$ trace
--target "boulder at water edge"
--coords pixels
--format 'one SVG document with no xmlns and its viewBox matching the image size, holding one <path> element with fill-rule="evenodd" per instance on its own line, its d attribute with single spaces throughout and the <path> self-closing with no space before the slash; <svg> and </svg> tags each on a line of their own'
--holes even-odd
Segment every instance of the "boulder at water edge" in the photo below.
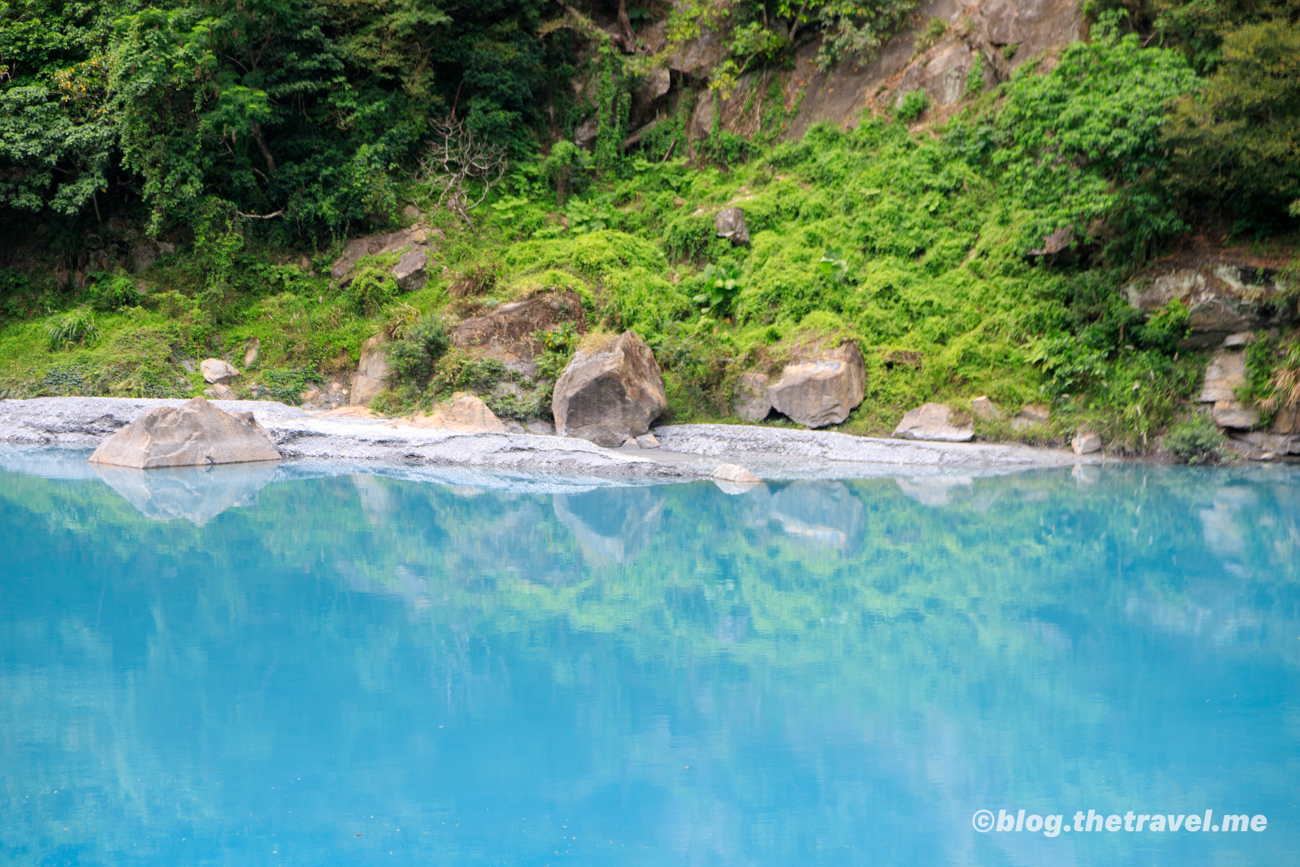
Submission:
<svg viewBox="0 0 1300 867">
<path fill-rule="evenodd" d="M 450 401 L 436 405 L 429 415 L 416 414 L 399 421 L 397 424 L 407 424 L 419 428 L 436 429 L 459 433 L 505 433 L 506 427 L 480 397 L 464 392 L 455 392 Z"/>
<path fill-rule="evenodd" d="M 949 406 L 937 403 L 927 403 L 906 413 L 893 433 L 893 437 L 915 440 L 946 442 L 968 442 L 973 439 L 973 431 L 970 427 L 962 428 L 952 424 L 950 420 L 952 411 Z"/>
<path fill-rule="evenodd" d="M 179 407 L 160 407 L 150 411 L 102 442 L 89 459 L 93 463 L 148 469 L 162 467 L 199 466 L 282 459 L 269 433 L 255 420 L 251 412 L 227 413 L 211 405 L 204 397 L 196 397 Z"/>
<path fill-rule="evenodd" d="M 557 431 L 560 435 L 583 438 L 602 446 L 618 447 L 627 440 L 647 433 L 650 425 L 666 408 L 666 396 L 661 372 L 652 352 L 640 337 L 628 330 L 604 348 L 592 351 L 579 350 L 555 384 L 552 408 Z"/>
<path fill-rule="evenodd" d="M 865 390 L 865 364 L 856 343 L 846 343 L 836 348 L 786 365 L 779 380 L 768 388 L 767 395 L 773 408 L 798 423 L 810 428 L 818 428 L 843 422 L 854 408 L 863 401 Z"/>
</svg>

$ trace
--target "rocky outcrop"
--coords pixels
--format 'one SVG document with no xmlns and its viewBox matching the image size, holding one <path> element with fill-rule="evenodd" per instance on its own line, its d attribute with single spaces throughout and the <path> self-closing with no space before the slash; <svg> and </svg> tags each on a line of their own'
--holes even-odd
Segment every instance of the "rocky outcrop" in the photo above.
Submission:
<svg viewBox="0 0 1300 867">
<path fill-rule="evenodd" d="M 463 320 L 451 332 L 451 343 L 473 354 L 498 360 L 512 368 L 520 369 L 531 376 L 537 371 L 533 360 L 544 353 L 545 347 L 534 334 L 551 330 L 565 323 L 572 323 L 578 335 L 586 333 L 586 317 L 580 296 L 572 291 L 542 293 L 523 300 L 504 304 L 487 313 Z"/>
<path fill-rule="evenodd" d="M 1192 334 L 1187 343 L 1196 347 L 1212 347 L 1231 334 L 1290 324 L 1295 318 L 1295 303 L 1283 303 L 1278 295 L 1277 270 L 1229 261 L 1186 261 L 1159 266 L 1129 283 L 1125 288 L 1130 305 L 1150 315 L 1176 299 L 1189 307 Z"/>
<path fill-rule="evenodd" d="M 805 357 L 787 364 L 777 382 L 768 387 L 767 395 L 772 407 L 796 422 L 810 428 L 816 428 L 842 423 L 864 398 L 866 377 L 863 359 L 856 343 L 848 342 L 836 348 Z"/>
<path fill-rule="evenodd" d="M 228 363 L 220 359 L 210 358 L 201 362 L 200 371 L 205 381 L 210 384 L 224 384 L 239 376 L 238 370 Z"/>
<path fill-rule="evenodd" d="M 1244 430 L 1252 429 L 1259 424 L 1260 416 L 1257 410 L 1245 406 L 1237 399 L 1236 391 L 1246 383 L 1246 361 L 1241 342 L 1234 342 L 1233 346 L 1220 349 L 1211 359 L 1207 367 L 1201 392 L 1198 398 L 1199 403 L 1210 404 L 1211 417 L 1220 428 Z"/>
<path fill-rule="evenodd" d="M 968 427 L 959 427 L 951 422 L 952 410 L 948 405 L 936 403 L 926 403 L 921 406 L 907 412 L 892 434 L 895 438 L 940 442 L 969 442 L 974 438 L 973 430 Z"/>
<path fill-rule="evenodd" d="M 455 392 L 450 401 L 436 405 L 429 415 L 413 415 L 396 423 L 419 428 L 445 430 L 458 433 L 504 433 L 507 429 L 502 422 L 482 400 L 475 395 L 463 392 Z"/>
<path fill-rule="evenodd" d="M 354 239 L 348 242 L 342 254 L 330 267 L 330 276 L 344 286 L 350 282 L 353 269 L 364 257 L 391 253 L 401 253 L 401 258 L 391 271 L 400 291 L 406 292 L 421 288 L 427 280 L 428 257 L 426 248 L 431 232 L 418 225 L 398 232 Z"/>
<path fill-rule="evenodd" d="M 760 372 L 750 371 L 741 374 L 733 391 L 733 412 L 743 420 L 751 423 L 760 421 L 766 418 L 772 410 L 772 404 L 768 395 L 769 375 Z"/>
<path fill-rule="evenodd" d="M 579 437 L 603 446 L 619 447 L 627 440 L 647 433 L 650 425 L 666 408 L 666 397 L 661 372 L 652 352 L 640 337 L 628 330 L 607 346 L 596 350 L 578 351 L 555 385 L 552 406 L 557 431 L 561 436 Z"/>
<path fill-rule="evenodd" d="M 717 237 L 729 240 L 733 246 L 749 246 L 750 238 L 743 210 L 737 207 L 730 207 L 717 212 L 714 218 L 715 229 Z"/>
<path fill-rule="evenodd" d="M 1026 404 L 1011 421 L 1012 429 L 1021 430 L 1034 426 L 1047 424 L 1050 419 L 1050 408 L 1045 404 Z"/>
<path fill-rule="evenodd" d="M 349 405 L 358 405 L 367 404 L 384 390 L 390 371 L 387 355 L 388 335 L 380 333 L 366 340 L 362 345 L 358 366 L 353 377 L 349 397 Z"/>
<path fill-rule="evenodd" d="M 229 414 L 213 406 L 204 397 L 196 397 L 180 407 L 162 407 L 150 411 L 104 441 L 89 458 L 92 463 L 139 468 L 198 466 L 271 460 L 279 460 L 281 456 L 269 433 L 247 412 Z"/>
</svg>

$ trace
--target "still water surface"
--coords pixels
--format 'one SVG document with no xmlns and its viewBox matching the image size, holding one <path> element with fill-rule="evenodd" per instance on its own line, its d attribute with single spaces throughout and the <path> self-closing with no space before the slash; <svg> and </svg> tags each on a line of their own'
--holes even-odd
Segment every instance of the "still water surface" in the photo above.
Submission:
<svg viewBox="0 0 1300 867">
<path fill-rule="evenodd" d="M 540 486 L 496 490 L 363 474 L 322 476 L 287 468 L 162 475 L 96 473 L 75 460 L 9 451 L 0 463 L 0 857 L 5 865 L 1027 865 L 1287 865 L 1300 850 L 1300 476 L 1291 470 L 1213 471 L 1141 467 L 972 478 L 775 483 L 732 497 L 710 483 L 588 490 Z M 976 832 L 971 819 L 980 809 L 1042 815 L 1087 813 L 1266 815 L 1265 832 Z"/>
</svg>

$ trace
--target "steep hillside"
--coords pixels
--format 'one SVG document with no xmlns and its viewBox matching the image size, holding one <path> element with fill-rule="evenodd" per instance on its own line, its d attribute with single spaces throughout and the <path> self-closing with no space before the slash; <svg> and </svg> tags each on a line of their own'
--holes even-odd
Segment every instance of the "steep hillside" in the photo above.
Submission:
<svg viewBox="0 0 1300 867">
<path fill-rule="evenodd" d="M 437 18 L 400 26 L 377 7 L 299 1 L 286 7 L 222 6 L 200 26 L 191 6 L 92 14 L 34 0 L 0 13 L 0 215 L 0 395 L 261 396 L 324 409 L 367 401 L 377 412 L 403 413 L 463 390 L 480 394 L 498 415 L 523 422 L 548 416 L 553 382 L 578 347 L 630 328 L 647 340 L 665 374 L 669 420 L 740 420 L 755 376 L 778 377 L 786 363 L 850 342 L 865 361 L 865 397 L 840 428 L 887 435 L 910 408 L 942 400 L 982 438 L 1062 442 L 1086 427 L 1115 452 L 1151 452 L 1172 427 L 1165 452 L 1189 460 L 1216 460 L 1225 429 L 1248 454 L 1300 452 L 1295 236 L 1300 176 L 1291 136 L 1300 123 L 1296 13 L 1284 2 L 1251 10 L 1168 3 L 1084 14 L 1067 1 L 887 2 L 863 7 L 680 3 L 675 7 L 555 6 L 441 7 L 462 45 L 453 53 Z M 242 375 L 213 388 L 197 366 L 207 356 L 230 361 Z M 269 47 L 263 56 L 241 55 L 254 33 Z M 150 42 L 156 33 L 178 33 L 179 49 Z M 420 70 L 405 60 L 439 57 Z M 197 76 L 168 77 L 191 63 Z"/>
</svg>

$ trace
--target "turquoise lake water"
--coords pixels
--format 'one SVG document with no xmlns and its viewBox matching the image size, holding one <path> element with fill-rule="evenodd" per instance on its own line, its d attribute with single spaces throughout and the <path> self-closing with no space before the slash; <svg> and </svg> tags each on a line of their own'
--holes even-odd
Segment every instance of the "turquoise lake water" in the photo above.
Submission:
<svg viewBox="0 0 1300 867">
<path fill-rule="evenodd" d="M 0 857 L 4 865 L 1180 865 L 1296 864 L 1300 833 L 1300 474 L 1286 468 L 1206 470 L 1133 466 L 991 477 L 778 482 L 732 497 L 710 483 L 586 490 L 557 481 L 496 487 L 287 466 L 150 474 L 88 469 L 83 454 L 0 453 Z M 1174 816 L 1178 832 L 1074 830 L 1075 812 Z M 1265 830 L 1187 832 L 1185 817 L 1205 814 L 1265 817 Z M 1058 815 L 1067 829 L 1053 836 L 1026 827 Z M 979 810 L 990 810 L 996 830 L 976 831 Z"/>
</svg>

